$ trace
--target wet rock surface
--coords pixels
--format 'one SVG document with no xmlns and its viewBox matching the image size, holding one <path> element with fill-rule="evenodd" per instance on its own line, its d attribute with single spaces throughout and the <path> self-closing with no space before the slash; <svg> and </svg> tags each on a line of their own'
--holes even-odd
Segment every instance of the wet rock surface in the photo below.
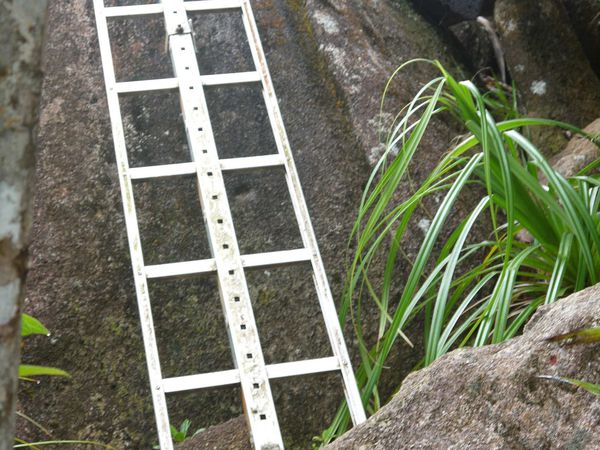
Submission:
<svg viewBox="0 0 600 450">
<path fill-rule="evenodd" d="M 26 307 L 46 324 L 53 334 L 52 339 L 33 338 L 27 353 L 28 360 L 58 366 L 72 373 L 69 380 L 44 380 L 41 385 L 22 387 L 23 411 L 35 417 L 58 437 L 100 440 L 119 448 L 149 448 L 157 441 L 130 266 L 91 1 L 57 0 L 50 5 L 38 161 L 31 270 Z M 338 2 L 289 2 L 260 1 L 253 4 L 271 72 L 329 278 L 336 298 L 341 288 L 346 240 L 380 135 L 377 123 L 380 97 L 391 70 L 410 57 L 442 57 L 448 50 L 439 37 L 405 2 Z M 150 283 L 151 297 L 164 376 L 173 376 L 233 368 L 214 278 Z M 330 355 L 308 268 L 302 266 L 247 273 L 266 362 L 279 362 Z M 139 182 L 134 187 L 145 258 L 149 264 L 207 257 L 208 246 L 192 180 L 183 178 L 165 181 Z M 279 171 L 258 171 L 250 176 L 227 176 L 226 183 L 242 253 L 277 250 L 298 246 L 298 235 Z M 189 159 L 175 93 L 123 97 L 121 104 L 131 166 L 185 161 Z M 272 386 L 287 446 L 303 448 L 330 423 L 343 392 L 336 375 L 321 375 L 302 379 L 273 381 Z M 220 155 L 230 157 L 274 152 L 265 112 L 255 90 L 249 87 L 232 89 L 225 97 L 217 88 L 206 92 Z M 164 33 L 160 19 L 129 19 L 109 25 L 119 81 L 173 76 L 164 52 Z M 195 18 L 201 72 L 206 74 L 248 70 L 248 51 L 242 41 L 240 17 L 222 14 Z M 239 390 L 235 387 L 168 396 L 169 412 L 174 425 L 188 417 L 195 427 L 205 427 L 242 414 Z M 422 66 L 408 72 L 390 94 L 390 110 L 395 113 L 433 73 Z M 427 142 L 430 156 L 419 161 L 415 177 L 423 176 L 456 131 L 441 120 Z M 397 369 L 390 372 L 391 387 L 417 362 L 399 355 Z M 24 438 L 34 435 L 23 426 Z"/>
<path fill-rule="evenodd" d="M 550 305 L 541 307 L 527 324 L 523 335 L 501 344 L 477 349 L 460 349 L 447 354 L 427 368 L 410 374 L 393 400 L 366 422 L 347 433 L 326 449 L 382 450 L 396 448 L 435 449 L 493 448 L 520 449 L 594 449 L 600 447 L 600 397 L 557 381 L 538 378 L 542 375 L 568 377 L 600 384 L 600 343 L 574 345 L 547 341 L 552 337 L 588 327 L 597 327 L 600 319 L 600 284 Z"/>
</svg>

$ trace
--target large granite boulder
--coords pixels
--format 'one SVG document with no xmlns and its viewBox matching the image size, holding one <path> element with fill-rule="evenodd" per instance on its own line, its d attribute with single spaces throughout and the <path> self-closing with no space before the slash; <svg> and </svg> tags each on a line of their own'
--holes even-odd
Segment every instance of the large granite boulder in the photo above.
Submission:
<svg viewBox="0 0 600 450">
<path fill-rule="evenodd" d="M 551 343 L 550 338 L 584 328 L 598 326 L 600 318 L 600 284 L 565 298 L 552 305 L 540 307 L 525 328 L 523 335 L 501 344 L 477 348 L 465 348 L 451 352 L 429 366 L 408 376 L 396 396 L 365 423 L 355 428 L 326 448 L 347 450 L 422 449 L 593 449 L 600 448 L 600 397 L 578 388 L 545 377 L 567 377 L 600 384 L 600 343 L 572 345 L 565 341 Z"/>
<path fill-rule="evenodd" d="M 56 437 L 100 440 L 119 448 L 147 449 L 157 442 L 119 193 L 91 1 L 56 0 L 50 4 L 44 69 L 45 77 L 40 128 L 32 254 L 26 309 L 41 319 L 52 331 L 52 337 L 31 339 L 25 355 L 26 361 L 51 364 L 68 370 L 73 378 L 45 380 L 39 385 L 24 385 L 21 394 L 23 411 L 49 428 Z M 335 297 L 341 291 L 347 238 L 371 162 L 380 150 L 379 100 L 387 78 L 396 66 L 412 57 L 438 57 L 454 68 L 447 45 L 405 1 L 300 1 L 268 0 L 252 2 L 307 200 Z M 150 283 L 150 289 L 164 376 L 221 370 L 233 367 L 214 278 Z M 249 272 L 250 289 L 267 362 L 280 362 L 330 354 L 307 267 Z M 136 183 L 134 188 L 147 264 L 206 257 L 208 249 L 192 179 Z M 252 174 L 227 176 L 226 181 L 241 249 L 245 253 L 296 247 L 299 242 L 279 171 L 260 171 Z M 122 106 L 131 166 L 186 160 L 187 151 L 175 93 L 123 97 Z M 272 143 L 258 91 L 250 87 L 206 92 L 220 154 L 225 157 L 272 152 Z M 272 383 L 286 444 L 303 447 L 330 422 L 343 392 L 334 374 Z M 117 20 L 110 27 L 119 81 L 170 76 L 160 18 Z M 243 44 L 239 16 L 194 17 L 202 73 L 248 70 L 248 49 Z M 174 425 L 189 417 L 196 428 L 218 423 L 241 414 L 242 408 L 237 387 L 169 396 L 169 410 Z M 409 100 L 417 87 L 434 73 L 424 66 L 414 67 L 399 78 L 388 99 L 391 115 Z M 428 150 L 418 162 L 415 177 L 424 176 L 456 131 L 440 120 L 425 143 Z M 418 357 L 399 354 L 387 378 L 390 390 L 414 364 Z M 24 423 L 21 428 L 23 438 L 35 435 Z"/>
<path fill-rule="evenodd" d="M 594 71 L 570 22 L 568 13 L 560 0 L 539 0 L 531 1 L 509 0 L 496 0 L 494 12 L 495 24 L 510 73 L 518 88 L 521 97 L 520 104 L 529 116 L 555 119 L 571 123 L 582 128 L 596 118 L 600 109 L 600 80 Z M 534 141 L 546 155 L 552 155 L 563 149 L 568 141 L 561 130 L 545 127 L 532 129 L 531 134 Z M 589 21 L 596 20 L 590 16 Z"/>
</svg>

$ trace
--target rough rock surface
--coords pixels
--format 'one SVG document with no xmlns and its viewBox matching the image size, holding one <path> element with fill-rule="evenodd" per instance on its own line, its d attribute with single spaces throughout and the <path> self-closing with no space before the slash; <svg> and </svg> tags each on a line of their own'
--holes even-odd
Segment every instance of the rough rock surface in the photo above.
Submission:
<svg viewBox="0 0 600 450">
<path fill-rule="evenodd" d="M 424 64 L 413 64 L 404 69 L 389 90 L 386 100 L 387 107 L 380 116 L 381 94 L 390 76 L 399 65 L 414 58 L 437 58 L 451 71 L 460 76 L 461 69 L 451 55 L 455 49 L 443 39 L 439 33 L 422 19 L 406 1 L 383 1 L 337 0 L 328 2 L 315 0 L 309 0 L 307 4 L 308 30 L 314 37 L 325 68 L 331 73 L 347 111 L 348 118 L 360 141 L 370 163 L 374 164 L 381 155 L 382 147 L 380 143 L 399 107 L 407 104 L 425 81 L 437 75 L 431 66 Z M 433 156 L 446 149 L 456 130 L 439 120 L 433 123 L 434 132 L 426 135 L 422 146 L 431 149 Z M 435 157 L 426 159 L 414 172 L 423 176 L 430 167 Z"/>
<path fill-rule="evenodd" d="M 91 2 L 55 0 L 50 7 L 37 174 L 33 252 L 27 307 L 50 327 L 54 337 L 33 339 L 26 358 L 37 363 L 49 362 L 72 373 L 71 380 L 46 380 L 39 386 L 26 386 L 22 392 L 24 412 L 38 419 L 58 437 L 100 440 L 119 448 L 150 448 L 156 439 L 120 200 Z M 391 70 L 410 57 L 446 58 L 446 45 L 405 2 L 306 2 L 268 0 L 253 2 L 263 43 L 334 294 L 339 293 L 347 238 L 361 191 L 370 171 L 367 160 L 377 148 L 379 98 Z M 164 377 L 232 368 L 215 282 L 210 278 L 150 284 Z M 249 273 L 250 290 L 268 363 L 330 355 L 308 271 L 303 266 Z M 145 259 L 148 264 L 206 257 L 208 249 L 192 180 L 176 180 L 138 183 L 134 186 Z M 281 186 L 282 174 L 262 172 L 249 176 L 231 176 L 226 180 L 242 253 L 294 248 L 299 242 Z M 131 166 L 187 160 L 183 126 L 179 118 L 176 93 L 123 97 L 122 107 Z M 232 89 L 227 96 L 222 88 L 206 92 L 220 154 L 224 157 L 273 152 L 273 146 L 258 91 L 249 87 Z M 336 377 L 327 375 L 272 383 L 286 443 L 303 447 L 328 424 L 343 393 Z M 128 19 L 110 26 L 119 81 L 171 76 L 159 19 Z M 249 51 L 242 44 L 240 18 L 223 14 L 195 18 L 202 73 L 249 70 Z M 242 413 L 238 388 L 222 389 L 168 397 L 171 419 L 176 425 L 188 417 L 196 428 L 221 422 Z M 416 178 L 425 173 L 456 132 L 441 121 L 427 143 L 427 155 L 418 162 Z M 408 71 L 393 90 L 392 113 L 411 98 L 415 87 L 432 73 L 423 67 Z M 395 384 L 415 361 L 399 356 L 404 365 L 389 373 Z"/>
<path fill-rule="evenodd" d="M 550 160 L 553 167 L 565 177 L 573 176 L 582 169 L 600 157 L 600 146 L 596 143 L 577 134 L 570 140 L 565 149 Z M 590 134 L 600 136 L 600 117 L 583 129 Z"/>
<path fill-rule="evenodd" d="M 600 343 L 575 345 L 547 341 L 551 337 L 584 328 L 600 326 L 600 284 L 538 310 L 527 325 L 523 335 L 501 344 L 475 349 L 460 349 L 447 354 L 427 368 L 409 375 L 392 401 L 362 425 L 352 430 L 326 448 L 330 450 L 342 449 L 379 450 L 400 448 L 425 449 L 596 449 L 600 447 L 600 397 L 554 380 L 540 379 L 539 375 L 569 377 L 600 384 Z"/>
<path fill-rule="evenodd" d="M 586 58 L 576 34 L 571 27 L 567 13 L 560 0 L 538 0 L 532 1 L 510 0 L 497 0 L 495 4 L 494 19 L 508 66 L 520 92 L 522 103 L 528 115 L 566 121 L 582 127 L 596 118 L 600 109 L 600 82 Z M 562 131 L 545 127 L 532 129 L 532 137 L 546 155 L 552 155 L 563 149 L 567 142 Z"/>
<path fill-rule="evenodd" d="M 213 426 L 195 436 L 188 439 L 176 446 L 176 450 L 252 450 L 250 442 L 248 438 L 248 431 L 244 417 L 239 417 L 221 424 Z"/>
<path fill-rule="evenodd" d="M 20 316 L 24 294 L 24 283 L 27 267 L 27 248 L 31 223 L 31 206 L 34 151 L 34 128 L 37 121 L 38 104 L 41 85 L 40 63 L 46 1 L 28 0 L 16 2 L 0 0 L 0 102 L 0 450 L 7 450 L 14 446 L 15 414 L 17 382 L 17 368 L 20 351 Z"/>
</svg>

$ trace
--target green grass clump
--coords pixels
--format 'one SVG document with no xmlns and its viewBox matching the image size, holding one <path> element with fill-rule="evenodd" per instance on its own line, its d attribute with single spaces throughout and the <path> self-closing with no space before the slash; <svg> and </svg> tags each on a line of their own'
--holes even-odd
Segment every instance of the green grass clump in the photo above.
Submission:
<svg viewBox="0 0 600 450">
<path fill-rule="evenodd" d="M 408 63 L 429 63 L 439 69 L 440 76 L 427 83 L 397 117 L 386 142 L 386 151 L 372 172 L 361 201 L 351 237 L 355 250 L 349 266 L 340 311 L 340 320 L 343 324 L 351 313 L 359 343 L 361 362 L 357 377 L 363 400 L 370 413 L 379 408 L 378 382 L 397 337 L 405 338 L 403 331 L 418 313 L 425 318 L 423 365 L 427 365 L 453 348 L 502 342 L 518 333 L 539 305 L 553 303 L 557 298 L 598 282 L 600 271 L 600 177 L 589 174 L 600 160 L 588 166 L 575 176 L 566 178 L 554 170 L 537 147 L 525 137 L 521 129 L 532 126 L 557 126 L 581 134 L 578 128 L 553 120 L 519 117 L 506 94 L 500 91 L 484 94 L 470 81 L 457 82 L 437 61 L 414 60 Z M 408 199 L 396 202 L 399 183 L 406 180 L 408 167 L 420 150 L 422 139 L 433 117 L 443 112 L 451 115 L 465 127 L 466 133 L 458 144 L 444 155 L 433 170 Z M 416 257 L 408 261 L 401 248 L 411 220 L 424 200 L 432 196 L 442 197 Z M 482 186 L 480 200 L 445 239 L 443 232 L 456 217 L 456 202 L 463 191 L 474 185 Z M 364 301 L 374 301 L 379 311 L 377 342 L 371 346 L 367 345 L 360 312 Z M 348 409 L 343 404 L 329 429 L 318 440 L 328 442 L 346 430 L 349 424 Z M 402 264 L 411 269 L 398 299 L 391 294 L 398 267 Z M 476 241 L 475 228 L 481 236 L 482 218 L 487 214 L 492 221 L 488 239 Z M 382 280 L 375 281 L 373 273 L 382 273 L 375 263 L 385 260 Z"/>
</svg>

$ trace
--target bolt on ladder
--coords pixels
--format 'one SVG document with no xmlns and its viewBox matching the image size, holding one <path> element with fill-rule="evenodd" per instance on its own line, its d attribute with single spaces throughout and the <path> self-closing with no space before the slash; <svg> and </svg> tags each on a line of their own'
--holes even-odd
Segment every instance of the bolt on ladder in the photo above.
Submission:
<svg viewBox="0 0 600 450">
<path fill-rule="evenodd" d="M 103 0 L 94 0 L 95 13 L 127 231 L 160 446 L 162 450 L 173 449 L 166 402 L 167 393 L 235 384 L 240 384 L 248 423 L 256 449 L 284 449 L 270 386 L 269 379 L 333 371 L 340 371 L 349 410 L 354 424 L 364 422 L 365 415 L 313 230 L 261 45 L 249 0 L 203 0 L 199 1 L 167 0 L 154 4 L 105 7 Z M 236 369 L 217 372 L 166 378 L 162 377 L 147 285 L 147 279 L 183 276 L 217 272 L 220 295 Z M 309 261 L 333 356 L 324 358 L 266 365 L 263 356 L 244 272 L 246 268 L 272 266 Z M 131 180 L 169 177 L 196 174 L 201 206 L 208 233 L 212 258 L 201 260 L 152 265 L 144 264 Z M 240 254 L 224 184 L 222 171 L 284 166 L 286 180 L 304 247 L 299 249 L 247 255 Z M 192 162 L 129 168 L 119 101 L 119 94 L 148 92 L 160 90 L 178 90 Z M 278 152 L 272 155 L 219 159 L 209 117 L 203 86 L 239 85 L 245 83 L 261 83 L 264 99 Z M 164 14 L 168 45 L 175 77 L 142 81 L 116 82 L 106 18 L 146 16 Z M 256 71 L 201 76 L 196 59 L 194 37 L 187 14 L 194 11 L 219 11 L 241 9 L 243 23 Z"/>
</svg>

